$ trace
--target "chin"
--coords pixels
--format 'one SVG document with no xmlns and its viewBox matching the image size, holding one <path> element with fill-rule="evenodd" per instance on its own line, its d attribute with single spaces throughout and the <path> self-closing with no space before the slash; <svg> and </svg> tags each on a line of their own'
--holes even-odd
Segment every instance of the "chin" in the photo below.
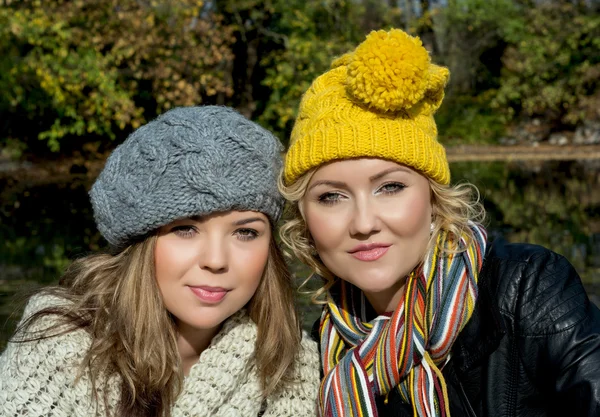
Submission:
<svg viewBox="0 0 600 417">
<path fill-rule="evenodd" d="M 398 283 L 404 283 L 406 275 L 394 274 L 387 272 L 378 273 L 371 271 L 370 272 L 366 272 L 360 276 L 346 280 L 346 281 L 350 282 L 365 292 L 376 293 L 385 292 L 399 287 Z M 368 280 L 364 278 L 368 276 Z M 403 278 L 398 278 L 400 276 Z"/>
<path fill-rule="evenodd" d="M 200 314 L 192 316 L 184 317 L 181 321 L 185 322 L 189 326 L 196 329 L 201 330 L 211 329 L 221 325 L 225 321 L 232 315 L 225 312 L 209 312 L 205 311 Z"/>
<path fill-rule="evenodd" d="M 374 277 L 371 275 L 368 281 L 363 278 L 348 280 L 347 281 L 352 283 L 363 291 L 371 293 L 379 293 L 388 291 L 398 285 L 399 280 L 388 276 L 380 277 Z"/>
</svg>

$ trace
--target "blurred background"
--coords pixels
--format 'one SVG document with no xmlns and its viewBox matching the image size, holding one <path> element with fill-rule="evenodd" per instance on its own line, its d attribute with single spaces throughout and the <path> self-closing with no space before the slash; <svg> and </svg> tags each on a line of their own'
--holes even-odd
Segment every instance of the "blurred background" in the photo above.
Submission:
<svg viewBox="0 0 600 417">
<path fill-rule="evenodd" d="M 398 27 L 420 37 L 436 63 L 448 66 L 452 75 L 444 104 L 437 115 L 441 141 L 447 146 L 454 181 L 468 180 L 480 188 L 489 216 L 488 224 L 491 235 L 544 245 L 568 257 L 577 268 L 593 301 L 600 297 L 600 1 L 586 0 L 35 0 L 0 0 L 0 351 L 14 328 L 25 291 L 56 282 L 69 260 L 106 247 L 94 225 L 87 193 L 107 156 L 134 129 L 175 105 L 228 104 L 272 131 L 286 144 L 301 95 L 316 76 L 327 70 L 332 59 L 359 44 L 372 29 Z M 303 295 L 299 301 L 308 326 L 318 312 Z M 295 263 L 291 265 L 300 281 L 308 272 Z"/>
</svg>

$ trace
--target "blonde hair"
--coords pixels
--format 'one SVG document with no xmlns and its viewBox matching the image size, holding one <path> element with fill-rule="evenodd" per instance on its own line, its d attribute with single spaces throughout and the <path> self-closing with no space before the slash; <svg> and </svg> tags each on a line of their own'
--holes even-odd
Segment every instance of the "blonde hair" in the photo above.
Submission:
<svg viewBox="0 0 600 417">
<path fill-rule="evenodd" d="M 177 329 L 173 317 L 164 306 L 154 272 L 154 252 L 157 236 L 153 235 L 114 254 L 103 253 L 90 255 L 74 261 L 59 281 L 59 285 L 41 290 L 46 294 L 57 296 L 69 301 L 69 307 L 49 307 L 35 313 L 21 325 L 16 334 L 27 334 L 26 330 L 35 321 L 50 314 L 59 317 L 58 323 L 33 337 L 23 337 L 12 341 L 20 343 L 56 336 L 80 329 L 86 330 L 92 338 L 92 343 L 81 364 L 77 379 L 88 369 L 96 402 L 98 401 L 96 387 L 101 378 L 105 383 L 113 375 L 121 376 L 120 401 L 115 415 L 136 417 L 146 416 L 169 417 L 171 408 L 182 389 L 183 377 L 177 343 Z M 292 279 L 279 248 L 272 236 L 266 266 L 257 291 L 247 306 L 250 317 L 257 324 L 258 334 L 255 350 L 255 358 L 264 396 L 268 395 L 289 379 L 288 372 L 297 357 L 301 336 L 300 325 L 294 305 L 294 295 Z"/>
<path fill-rule="evenodd" d="M 320 259 L 317 253 L 311 236 L 304 218 L 302 201 L 312 178 L 318 167 L 310 170 L 300 177 L 292 184 L 286 185 L 284 178 L 280 176 L 278 186 L 281 193 L 289 202 L 284 215 L 285 222 L 280 229 L 281 240 L 293 254 L 297 258 L 311 269 L 312 273 L 302 284 L 299 288 L 303 289 L 315 274 L 323 279 L 323 286 L 314 291 L 305 292 L 311 295 L 312 301 L 317 304 L 322 304 L 327 301 L 322 298 L 337 279 L 327 268 Z M 435 243 L 438 233 L 442 230 L 446 230 L 450 238 L 458 241 L 457 237 L 465 236 L 467 243 L 474 237 L 468 222 L 482 223 L 485 218 L 485 211 L 480 199 L 479 190 L 474 185 L 465 182 L 454 185 L 442 185 L 427 177 L 430 185 L 433 223 L 432 232 L 423 259 Z M 457 252 L 466 248 L 457 247 Z"/>
</svg>

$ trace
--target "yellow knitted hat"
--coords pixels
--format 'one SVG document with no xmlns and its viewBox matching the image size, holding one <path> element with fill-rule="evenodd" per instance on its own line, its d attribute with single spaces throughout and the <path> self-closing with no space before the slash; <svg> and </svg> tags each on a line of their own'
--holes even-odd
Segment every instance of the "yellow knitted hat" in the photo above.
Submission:
<svg viewBox="0 0 600 417">
<path fill-rule="evenodd" d="M 297 119 L 292 132 L 290 147 L 286 157 L 284 172 L 285 183 L 289 185 L 309 170 L 329 161 L 363 157 L 377 157 L 390 160 L 412 167 L 441 184 L 449 184 L 450 173 L 444 147 L 437 141 L 437 129 L 433 116 L 443 100 L 445 87 L 449 77 L 449 69 L 431 64 L 429 55 L 419 38 L 413 37 L 398 29 L 387 31 L 374 31 L 353 51 L 344 55 L 333 62 L 330 70 L 317 78 L 302 98 Z"/>
</svg>

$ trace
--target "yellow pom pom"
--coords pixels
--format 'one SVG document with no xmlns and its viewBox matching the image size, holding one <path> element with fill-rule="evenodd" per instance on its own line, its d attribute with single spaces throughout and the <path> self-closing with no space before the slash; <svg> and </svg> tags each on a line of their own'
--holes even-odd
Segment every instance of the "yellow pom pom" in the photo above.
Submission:
<svg viewBox="0 0 600 417">
<path fill-rule="evenodd" d="M 427 85 L 427 77 L 430 60 L 429 54 L 423 46 L 419 38 L 413 37 L 398 29 L 394 29 L 388 32 L 384 31 L 375 31 L 370 33 L 364 42 L 357 47 L 348 68 L 347 88 L 354 98 L 371 107 L 384 111 L 395 111 L 410 108 L 424 97 Z"/>
</svg>

